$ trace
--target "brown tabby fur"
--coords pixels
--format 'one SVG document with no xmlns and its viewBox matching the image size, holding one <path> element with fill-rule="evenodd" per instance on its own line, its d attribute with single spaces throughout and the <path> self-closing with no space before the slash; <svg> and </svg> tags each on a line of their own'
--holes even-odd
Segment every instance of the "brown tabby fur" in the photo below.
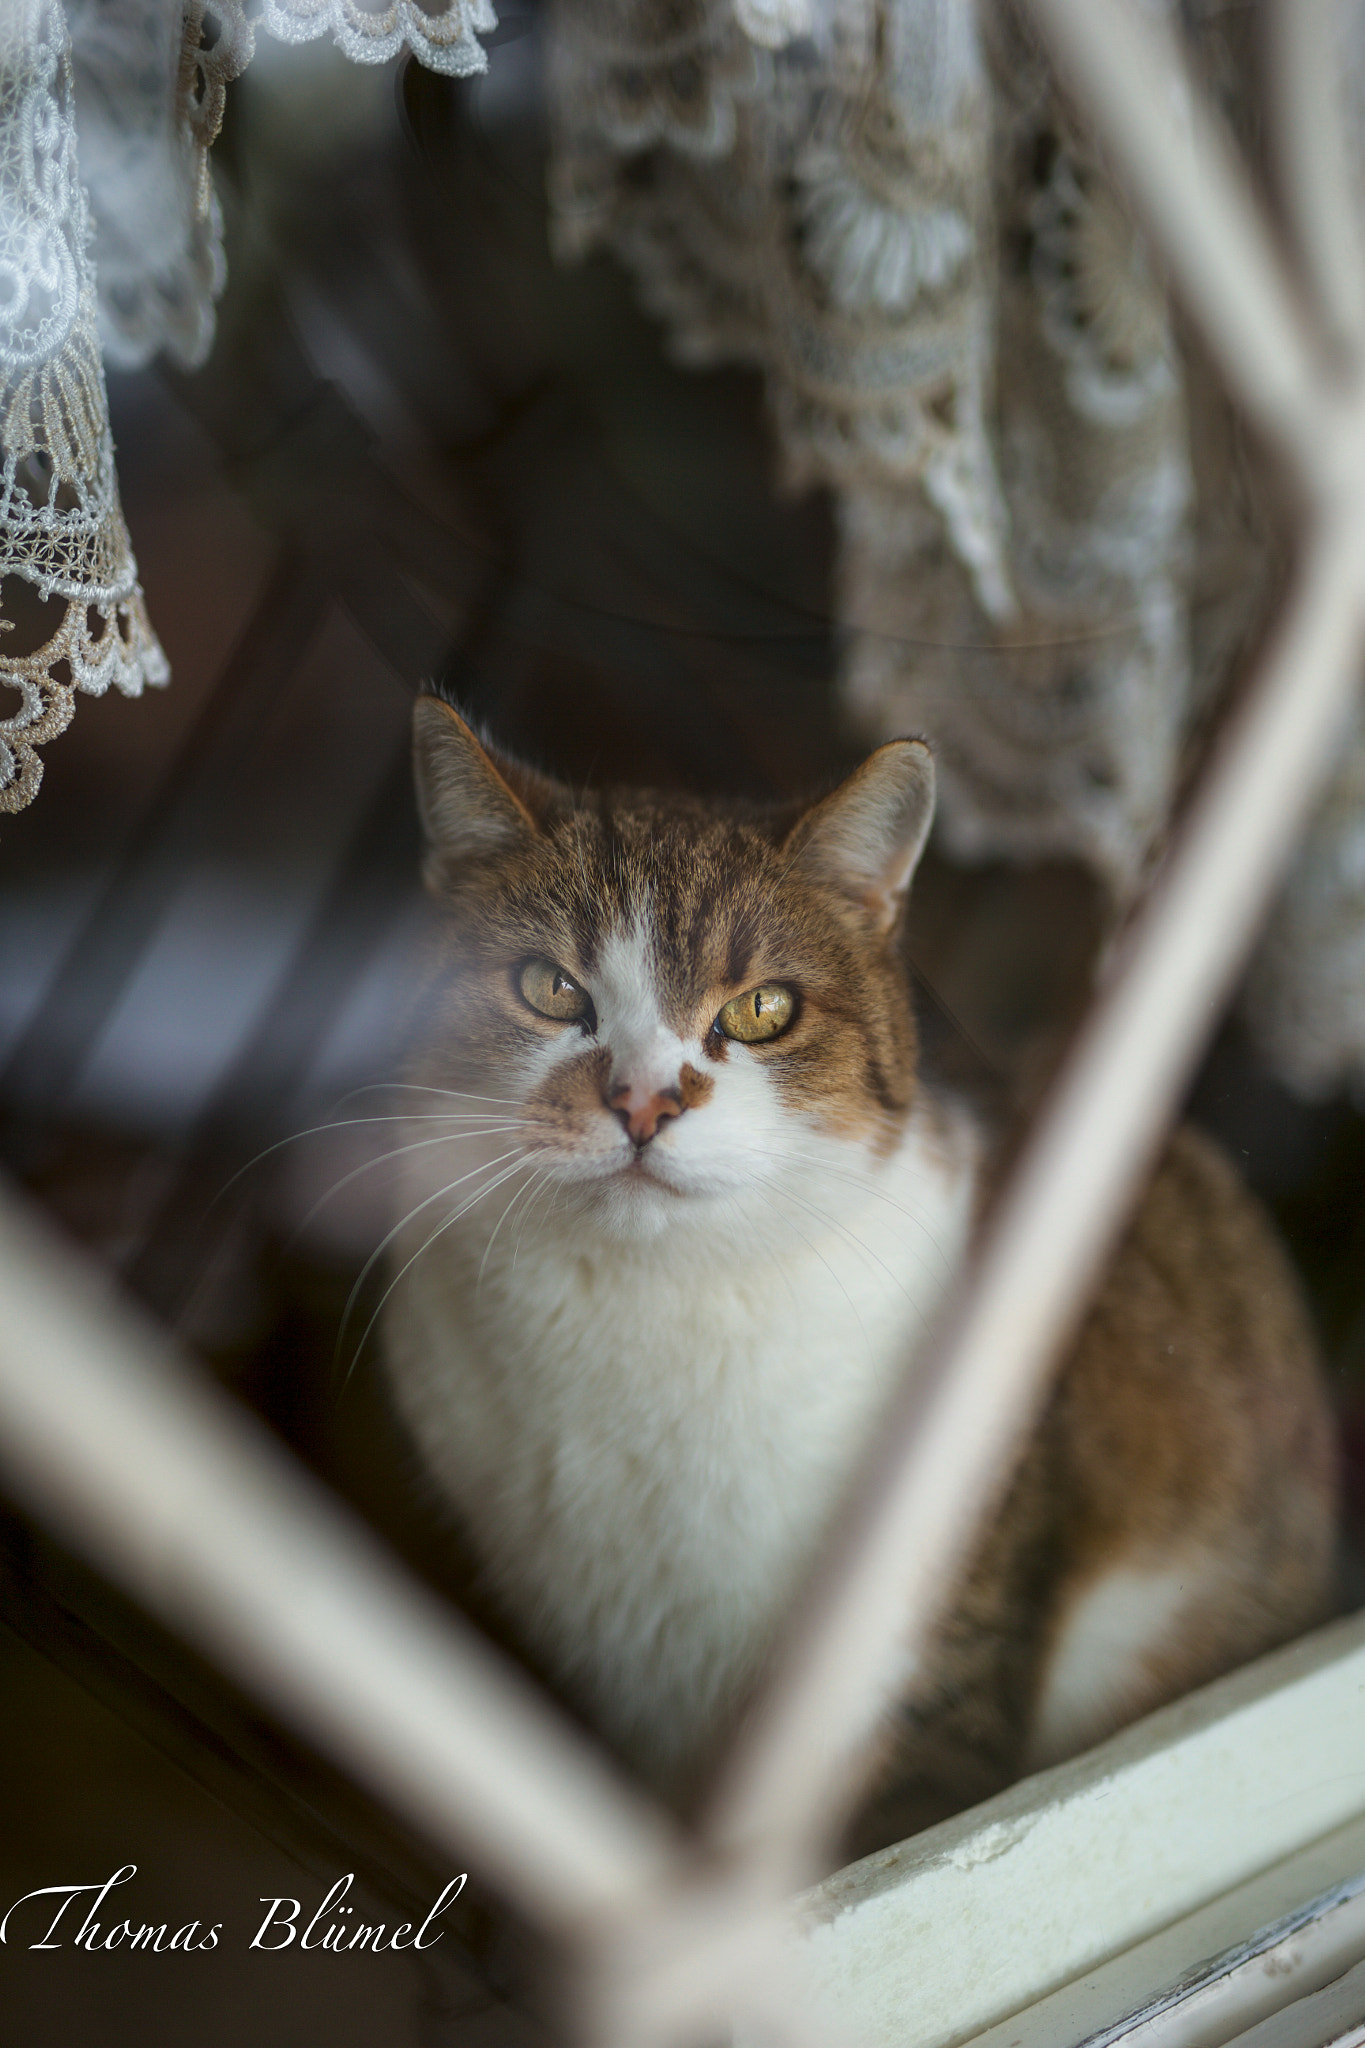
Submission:
<svg viewBox="0 0 1365 2048">
<path fill-rule="evenodd" d="M 1188 1610 L 1118 1711 L 1092 1732 L 1096 1737 L 1236 1667 L 1327 1617 L 1331 1601 L 1338 1483 L 1335 1433 L 1302 1294 L 1269 1220 L 1213 1142 L 1188 1126 L 1174 1135 L 1056 1380 L 1048 1405 L 940 1632 L 933 1679 L 906 1714 L 880 1765 L 881 1797 L 861 1819 L 856 1839 L 863 1846 L 891 1839 L 991 1793 L 1049 1755 L 1030 1754 L 1027 1730 L 1048 1661 L 1076 1600 L 1114 1565 L 1201 1549 L 1217 1557 L 1227 1573 L 1216 1594 Z"/>
</svg>

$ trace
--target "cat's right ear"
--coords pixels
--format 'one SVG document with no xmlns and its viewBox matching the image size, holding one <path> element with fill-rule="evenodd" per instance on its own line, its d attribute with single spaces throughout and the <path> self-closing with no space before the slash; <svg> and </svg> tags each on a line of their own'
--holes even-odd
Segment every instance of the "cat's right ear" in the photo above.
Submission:
<svg viewBox="0 0 1365 2048">
<path fill-rule="evenodd" d="M 554 797 L 555 785 L 520 764 L 492 754 L 461 716 L 440 698 L 420 695 L 413 710 L 414 767 L 418 807 L 429 848 L 423 874 L 433 889 L 468 861 L 511 850 L 539 831 L 539 819 Z"/>
</svg>

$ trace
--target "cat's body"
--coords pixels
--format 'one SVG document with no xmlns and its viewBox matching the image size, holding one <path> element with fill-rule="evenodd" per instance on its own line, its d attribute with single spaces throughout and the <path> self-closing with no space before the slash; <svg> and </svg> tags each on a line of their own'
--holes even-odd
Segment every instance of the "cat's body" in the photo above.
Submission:
<svg viewBox="0 0 1365 2048">
<path fill-rule="evenodd" d="M 530 1656 L 621 1752 L 659 1784 L 685 1797 L 744 1703 L 877 1418 L 963 1258 L 980 1200 L 983 1142 L 966 1111 L 923 1088 L 895 928 L 933 806 L 928 755 L 910 742 L 883 749 L 821 807 L 776 819 L 634 797 L 576 807 L 566 792 L 488 756 L 445 707 L 419 707 L 419 780 L 432 847 L 428 877 L 449 915 L 420 1028 L 416 1100 L 385 1345 L 395 1395 L 429 1470 L 472 1541 L 490 1593 Z M 1307 1330 L 1284 1261 L 1255 1207 L 1211 1149 L 1187 1137 L 1175 1146 L 1114 1266 L 914 1693 L 883 1736 L 886 1776 L 950 1804 L 1072 1748 L 1316 1619 L 1325 1599 L 1332 1544 L 1331 1435 Z"/>
</svg>

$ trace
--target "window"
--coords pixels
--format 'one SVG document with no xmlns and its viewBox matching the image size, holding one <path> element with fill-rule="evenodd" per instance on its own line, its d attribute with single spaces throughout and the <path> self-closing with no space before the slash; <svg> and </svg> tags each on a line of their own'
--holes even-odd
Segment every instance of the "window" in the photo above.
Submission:
<svg viewBox="0 0 1365 2048">
<path fill-rule="evenodd" d="M 784 1905 L 841 1796 L 837 1757 L 897 1619 L 922 1632 L 1236 972 L 1321 776 L 1360 668 L 1365 560 L 1365 294 L 1332 120 L 1314 115 L 1330 48 L 1321 8 L 1284 4 L 1272 124 L 1287 161 L 1288 262 L 1158 17 L 1117 0 L 1031 0 L 1031 11 L 1084 104 L 1240 409 L 1285 465 L 1304 510 L 1292 584 L 1251 682 L 1183 809 L 1177 832 L 999 1205 L 964 1309 L 941 1337 L 933 1371 L 886 1436 L 699 1837 L 690 1839 L 634 1790 L 222 1395 L 167 1358 L 169 1339 L 98 1285 L 8 1196 L 0 1234 L 0 1461 L 13 1495 L 418 1832 L 458 1851 L 570 1955 L 594 2039 L 699 2039 L 736 2019 L 752 2038 L 869 2038 L 934 2048 L 988 2033 L 992 2048 L 1104 2036 L 1126 2018 L 1135 2037 L 1218 2043 L 1253 2025 L 1302 2026 L 1305 2045 L 1344 2037 L 1365 2009 L 1311 2003 L 1365 1948 L 1357 1903 L 1365 1774 L 1354 1740 L 1365 1662 L 1360 1623 L 1344 1622 L 864 1869 L 832 1878 L 801 1905 L 798 1971 Z M 270 546 L 245 522 L 262 595 L 234 691 L 207 702 L 203 725 L 242 753 L 265 724 L 276 682 L 301 655 L 355 679 L 355 630 L 331 612 L 314 538 L 287 517 L 292 480 L 346 459 L 366 476 L 387 526 L 421 552 L 433 480 L 373 465 L 331 383 L 291 384 L 295 363 L 259 366 L 290 424 L 275 469 L 252 470 L 251 422 L 215 423 L 274 520 Z M 174 849 L 213 762 L 193 732 L 181 742 L 160 798 L 163 859 L 138 870 L 138 913 L 150 930 L 174 893 Z M 326 875 L 308 871 L 276 954 L 255 956 L 262 985 L 327 987 Z M 156 1016 L 156 960 L 150 952 L 136 986 L 103 976 L 99 912 L 86 909 L 87 942 L 60 970 L 82 986 L 92 1059 L 111 990 Z M 348 787 L 350 868 L 363 880 L 407 775 L 403 763 Z M 442 622 L 426 599 L 388 612 L 382 632 L 420 674 L 444 644 Z M 338 513 L 352 618 L 372 621 L 376 586 Z M 327 731 L 280 721 L 275 739 L 290 762 L 327 755 Z M 478 537 L 484 505 L 444 503 L 437 524 Z M 306 332 L 327 280 L 300 281 L 290 316 Z M 177 913 L 221 933 L 233 912 L 205 896 Z M 383 388 L 370 397 L 404 444 L 404 394 Z M 424 148 L 442 140 L 418 91 L 404 105 Z M 175 1179 L 147 1197 L 166 1231 L 179 1225 Z M 241 289 L 272 290 L 245 240 L 236 253 Z M 453 598 L 476 616 L 497 591 L 474 576 Z M 213 1133 L 216 1076 L 196 1094 L 200 1135 Z M 1225 1951 L 1227 1960 L 1178 2000 L 1168 1989 Z M 1304 1992 L 1276 2015 L 1266 1980 Z M 403 277 L 395 276 L 384 317 L 403 318 Z M 557 603 L 543 587 L 531 639 Z M 156 1241 L 138 1275 L 151 1295 Z"/>
</svg>

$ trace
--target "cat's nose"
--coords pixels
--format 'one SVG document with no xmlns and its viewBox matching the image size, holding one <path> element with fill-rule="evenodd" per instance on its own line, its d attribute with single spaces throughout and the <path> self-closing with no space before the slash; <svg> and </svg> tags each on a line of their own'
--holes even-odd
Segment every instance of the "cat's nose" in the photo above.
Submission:
<svg viewBox="0 0 1365 2048">
<path fill-rule="evenodd" d="M 684 1107 L 680 1090 L 676 1088 L 648 1092 L 631 1084 L 624 1084 L 612 1089 L 606 1098 L 607 1105 L 618 1118 L 635 1146 L 641 1148 L 653 1139 L 662 1123 L 667 1119 L 677 1117 Z"/>
</svg>

